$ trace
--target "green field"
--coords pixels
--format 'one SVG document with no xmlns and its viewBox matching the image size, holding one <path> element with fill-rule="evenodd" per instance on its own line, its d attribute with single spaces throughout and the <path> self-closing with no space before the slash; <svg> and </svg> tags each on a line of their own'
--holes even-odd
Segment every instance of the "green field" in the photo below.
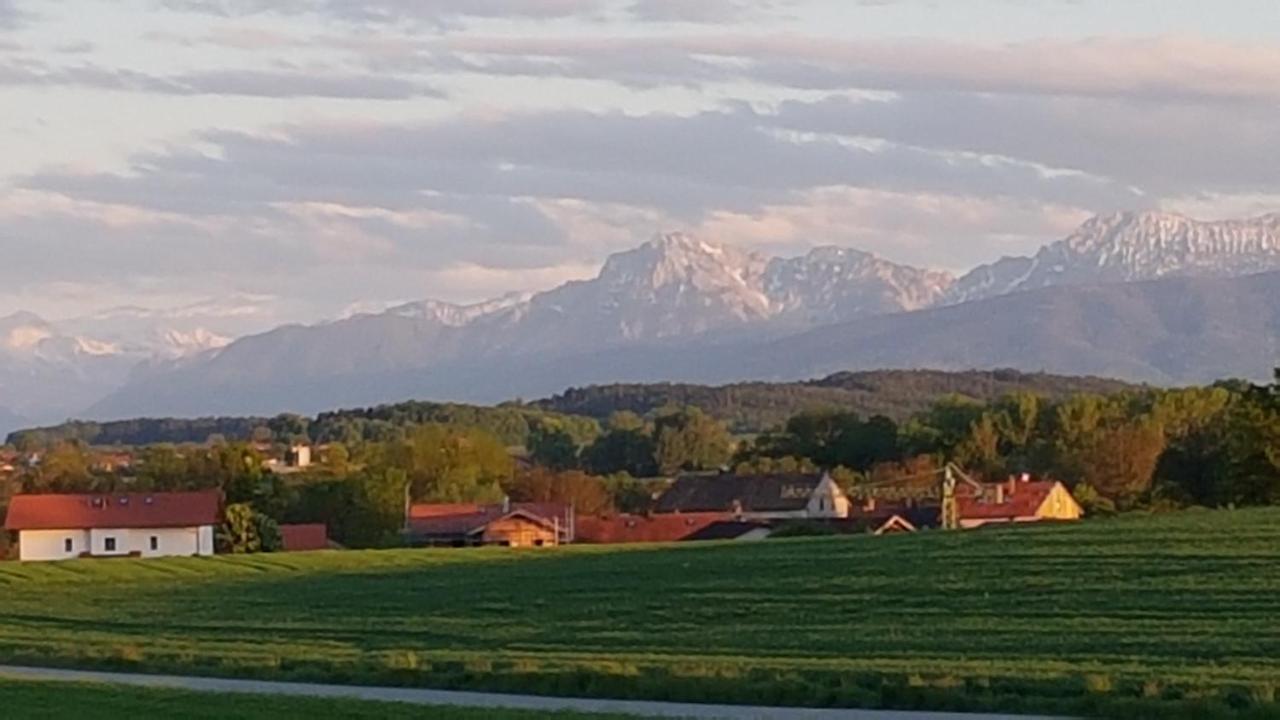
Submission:
<svg viewBox="0 0 1280 720">
<path fill-rule="evenodd" d="M 287 698 L 244 695 L 222 695 L 158 689 L 147 689 L 90 684 L 12 682 L 0 680 L 0 700 L 5 720 L 78 720 L 89 717 L 99 720 L 168 720 L 175 717 L 190 720 L 277 720 L 281 718 L 305 717 L 309 720 L 538 720 L 549 716 L 539 712 L 424 707 L 400 704 L 328 699 Z M 551 715 L 558 720 L 626 720 L 625 716 L 566 713 Z"/>
<path fill-rule="evenodd" d="M 4 662 L 221 675 L 700 701 L 911 708 L 1032 710 L 1138 716 L 1131 703 L 1142 701 L 1156 717 L 1247 711 L 1250 716 L 1271 716 L 1280 684 L 1280 509 L 1172 514 L 1061 526 L 887 537 L 829 538 L 673 547 L 573 548 L 551 551 L 461 550 L 358 552 L 228 558 L 0 565 L 0 660 Z"/>
</svg>

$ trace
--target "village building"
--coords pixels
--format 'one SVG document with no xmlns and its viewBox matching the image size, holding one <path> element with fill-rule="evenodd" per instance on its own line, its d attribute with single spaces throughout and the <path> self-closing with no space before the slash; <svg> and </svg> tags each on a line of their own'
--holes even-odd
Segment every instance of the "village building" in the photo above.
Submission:
<svg viewBox="0 0 1280 720">
<path fill-rule="evenodd" d="M 713 512 L 659 515 L 637 515 L 625 514 L 594 516 L 583 516 L 577 520 L 577 542 L 593 544 L 658 543 L 682 541 L 714 524 L 734 520 L 732 513 Z"/>
<path fill-rule="evenodd" d="M 561 503 L 504 503 L 489 505 L 467 504 L 413 504 L 408 509 L 405 532 L 407 543 L 417 546 L 439 546 L 458 547 L 492 545 L 511 547 L 548 547 L 571 543 L 575 538 L 576 517 L 572 507 Z"/>
<path fill-rule="evenodd" d="M 1034 480 L 1024 474 L 1001 483 L 983 484 L 981 488 L 962 487 L 956 492 L 960 527 L 967 529 L 1001 523 L 1026 523 L 1046 521 L 1074 521 L 1083 517 L 1084 511 L 1066 487 L 1060 482 L 1049 480 Z"/>
<path fill-rule="evenodd" d="M 654 514 L 729 513 L 738 518 L 751 520 L 830 519 L 848 517 L 851 505 L 849 499 L 830 474 L 725 475 L 689 475 L 678 478 L 656 503 Z"/>
<path fill-rule="evenodd" d="M 283 524 L 279 526 L 281 541 L 281 549 L 285 552 L 304 552 L 330 549 L 326 524 Z"/>
<path fill-rule="evenodd" d="M 218 491 L 203 492 L 49 495 L 17 495 L 11 498 L 5 521 L 5 530 L 18 533 L 19 558 L 24 561 L 49 561 L 79 558 L 190 556 L 214 555 L 214 528 L 222 521 L 222 498 Z"/>
</svg>

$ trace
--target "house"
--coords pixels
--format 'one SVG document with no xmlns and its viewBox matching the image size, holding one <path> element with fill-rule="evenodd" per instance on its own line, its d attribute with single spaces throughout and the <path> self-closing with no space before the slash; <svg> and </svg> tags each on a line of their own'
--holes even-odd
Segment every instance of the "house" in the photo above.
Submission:
<svg viewBox="0 0 1280 720">
<path fill-rule="evenodd" d="M 282 550 L 286 552 L 300 552 L 325 550 L 330 548 L 326 524 L 281 524 L 279 528 L 281 539 Z"/>
<path fill-rule="evenodd" d="M 1027 474 L 1001 483 L 985 484 L 980 488 L 962 487 L 957 492 L 957 507 L 961 527 L 966 529 L 999 523 L 1022 523 L 1046 521 L 1070 521 L 1079 519 L 1085 515 L 1081 507 L 1062 483 L 1050 480 L 1032 480 Z"/>
<path fill-rule="evenodd" d="M 655 514 L 720 512 L 732 514 L 740 518 L 754 520 L 844 518 L 850 514 L 850 500 L 829 474 L 726 475 L 689 475 L 680 477 L 659 498 L 655 506 Z"/>
<path fill-rule="evenodd" d="M 772 523 L 764 521 L 754 521 L 739 519 L 730 519 L 714 522 L 681 540 L 687 542 L 710 541 L 757 541 L 767 539 L 775 531 Z"/>
<path fill-rule="evenodd" d="M 285 456 L 285 464 L 291 468 L 304 469 L 310 467 L 312 463 L 312 449 L 309 445 L 301 444 L 295 444 L 290 447 Z"/>
<path fill-rule="evenodd" d="M 222 496 L 217 490 L 208 492 L 51 495 L 17 495 L 11 498 L 4 526 L 6 530 L 19 533 L 19 559 L 25 561 L 63 560 L 84 557 L 118 557 L 205 556 L 214 554 L 214 529 L 222 520 Z"/>
<path fill-rule="evenodd" d="M 577 520 L 577 542 L 593 544 L 658 543 L 683 541 L 713 525 L 734 520 L 732 513 L 714 512 L 641 516 L 626 514 L 598 516 L 583 516 Z"/>
<path fill-rule="evenodd" d="M 559 503 L 504 503 L 492 505 L 464 504 L 417 504 L 410 506 L 406 520 L 406 540 L 413 545 L 458 547 L 488 545 L 515 547 L 547 547 L 573 542 L 575 534 L 575 515 L 572 507 Z"/>
</svg>

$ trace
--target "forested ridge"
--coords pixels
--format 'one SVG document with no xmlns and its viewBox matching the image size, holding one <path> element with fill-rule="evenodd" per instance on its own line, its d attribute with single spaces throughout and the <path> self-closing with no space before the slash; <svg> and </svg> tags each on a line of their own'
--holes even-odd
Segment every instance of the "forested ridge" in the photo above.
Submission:
<svg viewBox="0 0 1280 720">
<path fill-rule="evenodd" d="M 727 424 L 733 433 L 756 433 L 775 428 L 799 412 L 836 408 L 867 416 L 882 415 L 900 422 L 922 411 L 943 396 L 957 396 L 977 401 L 990 401 L 1014 392 L 1031 392 L 1054 400 L 1078 393 L 1107 395 L 1136 387 L 1121 381 L 1003 370 L 954 372 L 927 370 L 886 370 L 838 373 L 819 380 L 780 383 L 754 382 L 720 386 L 663 383 L 610 385 L 571 389 L 555 397 L 526 403 L 513 402 L 494 407 L 417 401 L 324 412 L 313 418 L 288 414 L 270 417 L 146 418 L 104 422 L 74 421 L 51 427 L 17 431 L 8 436 L 7 445 L 40 446 L 59 441 L 77 441 L 92 445 L 129 445 L 205 443 L 211 438 L 238 441 L 287 442 L 298 438 L 318 443 L 388 440 L 403 434 L 404 428 L 429 422 L 488 429 L 511 446 L 525 445 L 532 427 L 548 417 L 571 423 L 579 436 L 592 434 L 591 419 L 603 421 L 619 411 L 647 415 L 666 408 L 694 407 Z"/>
<path fill-rule="evenodd" d="M 536 407 L 549 411 L 593 417 L 602 421 L 620 410 L 645 415 L 665 407 L 693 406 L 728 424 L 735 433 L 756 433 L 776 427 L 800 412 L 837 408 L 865 416 L 881 415 L 899 422 L 925 410 L 942 396 L 956 396 L 985 403 L 1013 393 L 1030 392 L 1054 400 L 1081 393 L 1108 395 L 1137 387 L 1121 381 L 1091 377 L 1074 377 L 1003 369 L 987 371 L 889 370 L 838 373 L 819 380 L 781 383 L 753 382 L 716 386 L 671 383 L 621 384 L 574 388 L 552 398 L 533 403 Z"/>
</svg>

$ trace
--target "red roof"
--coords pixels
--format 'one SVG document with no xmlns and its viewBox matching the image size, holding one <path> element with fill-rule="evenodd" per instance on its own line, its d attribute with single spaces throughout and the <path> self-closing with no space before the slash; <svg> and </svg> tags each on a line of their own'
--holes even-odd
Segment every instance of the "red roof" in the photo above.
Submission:
<svg viewBox="0 0 1280 720">
<path fill-rule="evenodd" d="M 147 493 L 52 495 L 17 495 L 11 498 L 5 524 L 7 530 L 48 530 L 185 527 L 218 525 L 222 518 L 222 497 L 219 491 L 182 493 Z"/>
<path fill-rule="evenodd" d="M 502 504 L 487 505 L 473 504 L 415 504 L 409 508 L 409 529 L 411 533 L 421 535 L 461 535 L 471 533 L 500 518 L 513 514 L 520 514 L 549 527 L 572 528 L 573 512 L 571 507 L 563 503 L 547 502 L 543 503 L 512 503 L 506 510 Z"/>
<path fill-rule="evenodd" d="M 415 504 L 410 506 L 409 513 L 409 519 L 419 519 L 474 514 L 484 512 L 485 506 L 478 504 L 465 504 L 455 503 L 453 504 Z"/>
<path fill-rule="evenodd" d="M 509 517 L 521 517 L 550 529 L 555 527 L 554 520 L 523 509 L 513 507 L 511 510 L 504 512 L 501 506 L 487 506 L 481 512 L 452 515 L 445 515 L 430 517 L 410 518 L 409 529 L 412 535 L 440 537 L 445 536 L 460 536 L 474 534 L 497 520 Z"/>
<path fill-rule="evenodd" d="M 673 542 L 681 540 L 702 530 L 713 524 L 734 519 L 733 513 L 684 513 L 647 516 L 628 515 L 579 517 L 576 526 L 577 540 L 585 543 L 606 544 Z"/>
<path fill-rule="evenodd" d="M 985 494 L 979 495 L 977 490 L 958 493 L 957 500 L 959 514 L 962 519 L 973 519 L 990 520 L 1034 517 L 1039 509 L 1058 484 L 1054 481 L 1014 481 L 1000 484 L 1004 488 L 1002 502 L 996 502 L 995 491 L 996 485 L 987 486 Z"/>
<path fill-rule="evenodd" d="M 285 524 L 279 526 L 283 549 L 288 552 L 295 552 L 321 550 L 328 549 L 327 527 L 323 524 Z"/>
</svg>

